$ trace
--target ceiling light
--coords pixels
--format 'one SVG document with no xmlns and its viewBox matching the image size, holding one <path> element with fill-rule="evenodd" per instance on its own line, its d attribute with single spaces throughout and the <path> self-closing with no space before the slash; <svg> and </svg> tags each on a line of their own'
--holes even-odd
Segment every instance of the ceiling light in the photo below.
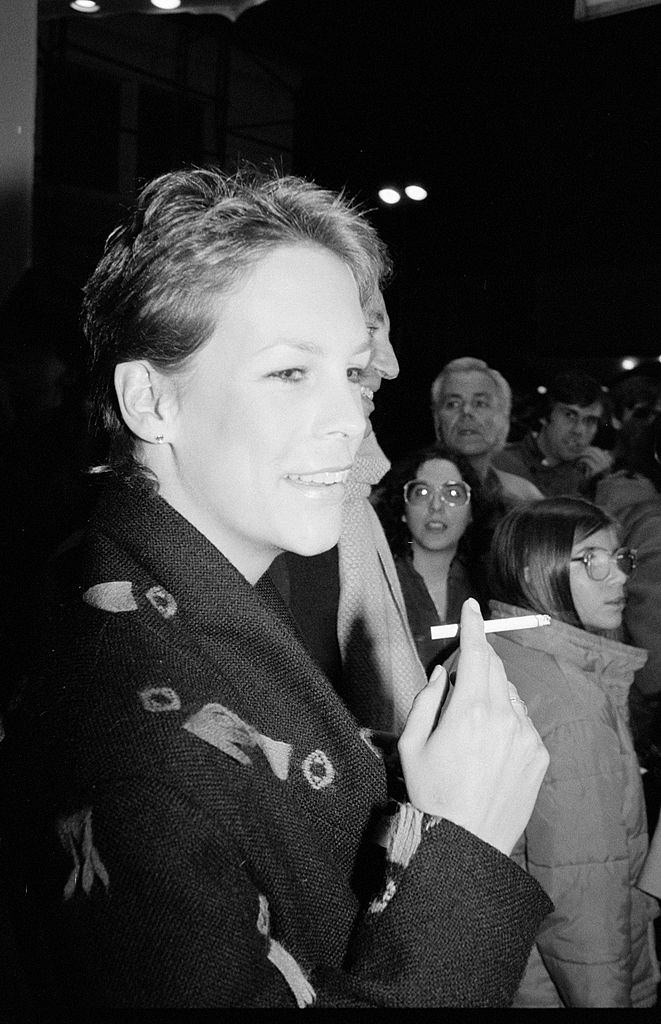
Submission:
<svg viewBox="0 0 661 1024">
<path fill-rule="evenodd" d="M 621 365 L 622 369 L 626 371 L 634 369 L 638 363 L 638 359 L 627 357 L 621 360 Z"/>
<path fill-rule="evenodd" d="M 69 6 L 75 11 L 82 13 L 94 13 L 99 11 L 100 9 L 99 5 L 93 0 L 72 0 Z"/>
<path fill-rule="evenodd" d="M 547 394 L 547 387 L 543 385 L 538 385 L 540 386 L 537 386 L 536 390 L 538 394 L 543 395 Z"/>
<path fill-rule="evenodd" d="M 425 199 L 428 194 L 426 189 L 419 185 L 407 185 L 404 190 L 408 198 L 415 201 L 421 201 Z"/>
<path fill-rule="evenodd" d="M 151 0 L 151 4 L 156 7 L 162 10 L 169 11 L 177 9 L 181 4 L 181 0 Z"/>
<path fill-rule="evenodd" d="M 401 199 L 401 195 L 399 191 L 393 188 L 383 188 L 379 190 L 378 195 L 382 202 L 391 205 L 398 203 Z"/>
</svg>

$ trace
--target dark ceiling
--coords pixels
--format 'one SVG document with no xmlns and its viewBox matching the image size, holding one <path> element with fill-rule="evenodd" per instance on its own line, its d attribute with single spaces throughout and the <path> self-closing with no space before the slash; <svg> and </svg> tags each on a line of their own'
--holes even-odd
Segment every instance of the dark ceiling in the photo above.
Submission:
<svg viewBox="0 0 661 1024">
<path fill-rule="evenodd" d="M 430 188 L 429 202 L 416 211 L 428 229 L 416 233 L 416 242 L 436 251 L 442 231 L 448 259 L 455 250 L 460 261 L 563 260 L 599 253 L 611 259 L 655 259 L 658 252 L 661 9 L 647 9 L 582 25 L 572 21 L 573 1 L 529 2 L 394 3 L 384 0 L 342 2 L 274 0 L 242 16 L 234 31 L 250 45 L 276 46 L 307 70 L 308 80 L 303 96 L 298 156 L 301 169 L 372 196 L 377 185 L 390 180 L 420 179 Z"/>
<path fill-rule="evenodd" d="M 574 0 L 408 0 L 268 0 L 231 22 L 218 15 L 163 15 L 192 21 L 202 31 L 231 33 L 234 41 L 253 53 L 276 57 L 301 71 L 303 84 L 297 103 L 294 169 L 333 187 L 345 186 L 373 210 L 372 216 L 394 252 L 398 272 L 388 296 L 403 373 L 415 370 L 418 386 L 391 385 L 391 398 L 424 419 L 428 382 L 445 359 L 468 353 L 486 356 L 521 388 L 532 383 L 559 359 L 593 360 L 617 355 L 659 353 L 661 320 L 660 193 L 661 6 L 583 23 L 573 21 Z M 379 185 L 416 180 L 428 187 L 428 201 L 385 209 L 375 197 Z"/>
</svg>

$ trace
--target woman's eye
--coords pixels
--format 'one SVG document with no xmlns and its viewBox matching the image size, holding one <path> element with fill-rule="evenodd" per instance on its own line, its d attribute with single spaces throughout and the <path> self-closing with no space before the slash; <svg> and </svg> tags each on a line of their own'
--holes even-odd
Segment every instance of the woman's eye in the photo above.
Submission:
<svg viewBox="0 0 661 1024">
<path fill-rule="evenodd" d="M 367 367 L 350 367 L 347 371 L 347 376 L 350 382 L 358 384 L 362 383 L 365 374 L 367 370 Z"/>
<path fill-rule="evenodd" d="M 303 377 L 305 372 L 302 368 L 290 368 L 279 371 L 276 371 L 268 376 L 289 382 L 296 382 L 304 378 Z"/>
</svg>

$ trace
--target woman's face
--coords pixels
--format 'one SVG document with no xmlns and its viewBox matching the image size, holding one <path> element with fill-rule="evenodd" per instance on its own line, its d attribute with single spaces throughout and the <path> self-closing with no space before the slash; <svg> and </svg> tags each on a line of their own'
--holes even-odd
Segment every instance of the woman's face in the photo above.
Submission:
<svg viewBox="0 0 661 1024">
<path fill-rule="evenodd" d="M 570 566 L 570 586 L 572 598 L 581 623 L 586 630 L 611 630 L 620 626 L 625 602 L 625 584 L 627 577 L 615 562 L 611 562 L 608 576 L 604 580 L 596 581 L 589 577 L 585 564 L 581 561 L 571 561 Z M 601 548 L 612 554 L 619 546 L 617 534 L 613 528 L 604 528 L 573 545 L 571 559 L 579 558 L 593 548 Z"/>
<path fill-rule="evenodd" d="M 261 576 L 277 553 L 287 549 L 307 556 L 327 550 L 338 541 L 345 484 L 366 427 L 360 392 L 360 375 L 370 359 L 370 342 L 355 282 L 348 268 L 328 250 L 308 245 L 283 246 L 258 262 L 239 288 L 219 301 L 217 326 L 209 342 L 192 357 L 190 368 L 171 388 L 172 414 L 167 426 L 166 445 L 159 445 L 155 454 L 161 495 L 217 546 L 252 583 Z"/>
<path fill-rule="evenodd" d="M 405 503 L 405 518 L 414 545 L 429 551 L 438 551 L 456 548 L 471 519 L 470 503 L 463 506 L 451 506 L 441 500 L 438 488 L 449 481 L 460 482 L 463 478 L 457 466 L 452 462 L 442 458 L 435 458 L 423 462 L 417 469 L 416 478 L 430 485 L 429 501 L 421 505 Z"/>
</svg>

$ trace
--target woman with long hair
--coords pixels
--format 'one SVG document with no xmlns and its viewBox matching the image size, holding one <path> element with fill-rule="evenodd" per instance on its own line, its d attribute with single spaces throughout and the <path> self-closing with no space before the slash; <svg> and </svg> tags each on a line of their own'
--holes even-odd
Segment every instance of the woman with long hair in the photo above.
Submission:
<svg viewBox="0 0 661 1024">
<path fill-rule="evenodd" d="M 649 846 L 640 771 L 628 725 L 627 694 L 635 671 L 643 665 L 647 653 L 611 638 L 621 625 L 628 578 L 635 568 L 635 552 L 621 545 L 615 521 L 598 507 L 579 498 L 548 498 L 509 512 L 496 529 L 492 543 L 491 618 L 516 617 L 534 612 L 551 615 L 550 625 L 492 635 L 491 641 L 550 752 L 550 765 L 529 822 L 512 855 L 541 883 L 556 905 L 539 932 L 514 1005 L 532 1007 L 615 1007 L 655 1005 L 658 973 L 652 921 L 659 911 L 654 900 L 635 886 Z"/>
</svg>

